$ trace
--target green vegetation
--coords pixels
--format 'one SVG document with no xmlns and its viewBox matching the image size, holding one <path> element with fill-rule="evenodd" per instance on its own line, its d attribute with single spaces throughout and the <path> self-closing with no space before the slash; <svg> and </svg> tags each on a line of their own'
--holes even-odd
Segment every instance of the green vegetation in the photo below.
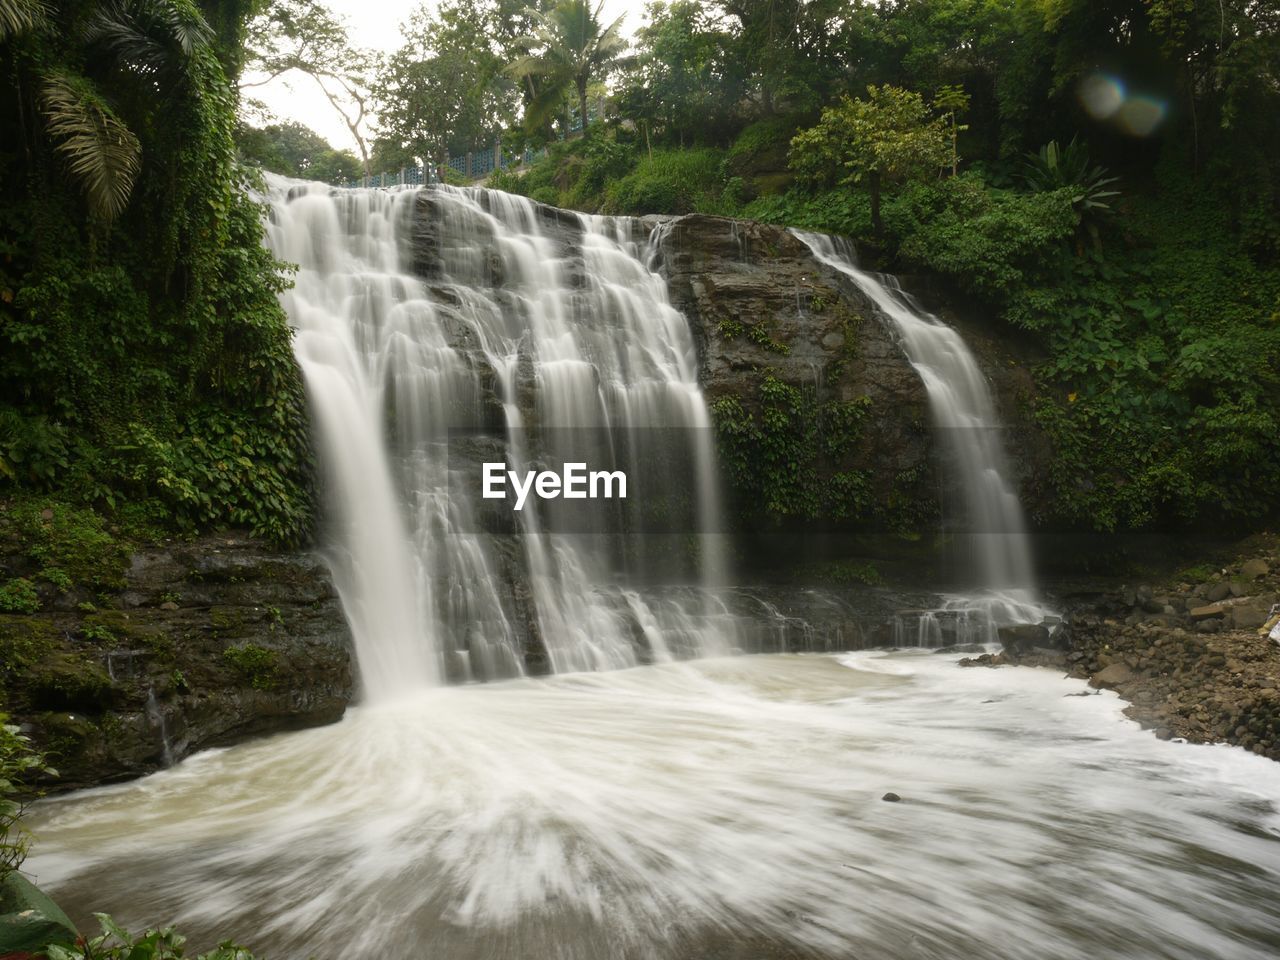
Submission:
<svg viewBox="0 0 1280 960">
<path fill-rule="evenodd" d="M 791 140 L 790 163 L 799 184 L 814 188 L 868 184 L 872 225 L 877 236 L 882 235 L 881 198 L 885 185 L 912 179 L 920 180 L 944 167 L 948 158 L 948 129 L 943 117 L 932 117 L 920 94 L 886 84 L 880 87 L 868 86 L 866 99 L 845 98 L 836 106 L 825 109 L 818 125 L 799 133 Z"/>
<path fill-rule="evenodd" d="M 180 960 L 185 957 L 186 938 L 171 927 L 158 930 L 149 929 L 136 937 L 121 927 L 108 915 L 99 913 L 94 915 L 99 922 L 101 933 L 72 947 L 51 943 L 46 950 L 47 960 Z M 225 940 L 214 950 L 201 954 L 192 960 L 254 960 L 249 951 Z"/>
<path fill-rule="evenodd" d="M 223 653 L 224 659 L 242 676 L 247 680 L 254 689 L 263 690 L 271 689 L 276 684 L 277 664 L 277 655 L 274 651 L 252 644 L 245 644 L 238 646 L 228 647 Z"/>
<path fill-rule="evenodd" d="M 285 122 L 257 128 L 241 123 L 236 130 L 236 141 L 241 161 L 287 176 L 324 182 L 356 181 L 363 173 L 363 164 L 351 151 L 336 150 L 315 132 L 297 122 Z"/>
<path fill-rule="evenodd" d="M 34 613 L 40 608 L 40 600 L 33 584 L 25 578 L 13 578 L 0 587 L 0 612 L 21 613 Z"/>
<path fill-rule="evenodd" d="M 524 118 L 526 129 L 535 130 L 544 126 L 558 114 L 566 98 L 576 95 L 579 123 L 584 131 L 589 128 L 588 89 L 590 84 L 619 59 L 627 44 L 620 32 L 622 16 L 605 27 L 598 19 L 599 7 L 593 8 L 588 0 L 560 0 L 546 12 L 531 9 L 534 29 L 516 40 L 516 48 L 523 53 L 508 66 L 509 73 L 536 91 L 525 107 Z"/>
<path fill-rule="evenodd" d="M 848 402 L 819 400 L 813 387 L 794 387 L 767 373 L 761 380 L 758 411 L 748 411 L 736 396 L 715 398 L 711 404 L 719 438 L 721 466 L 735 495 L 735 510 L 745 519 L 840 521 L 871 518 L 875 510 L 864 471 L 842 469 L 842 459 L 857 446 L 868 407 L 867 398 Z"/>
<path fill-rule="evenodd" d="M 0 60 L 15 82 L 0 100 L 0 221 L 6 225 L 0 247 L 0 488 L 111 514 L 130 513 L 172 530 L 235 523 L 282 542 L 301 539 L 310 525 L 309 457 L 303 396 L 285 319 L 276 298 L 287 278 L 261 244 L 261 211 L 246 193 L 231 137 L 237 100 L 223 63 L 238 60 L 238 33 L 227 48 L 191 0 L 135 0 L 106 7 L 80 0 L 30 5 L 31 18 L 0 36 Z M 246 14 L 244 5 L 205 4 L 221 25 L 228 5 Z"/>
<path fill-rule="evenodd" d="M 21 866 L 29 847 L 29 837 L 20 819 L 24 808 L 23 782 L 37 774 L 56 775 L 56 771 L 46 766 L 44 758 L 32 749 L 29 738 L 19 732 L 19 728 L 8 723 L 8 717 L 0 712 L 0 881 L 7 874 Z"/>
<path fill-rule="evenodd" d="M 1055 446 L 1051 513 L 1036 520 L 1109 530 L 1212 524 L 1246 527 L 1277 517 L 1273 477 L 1280 474 L 1280 164 L 1280 129 L 1266 119 L 1280 111 L 1280 20 L 1257 4 L 1001 0 L 984 4 L 944 0 L 893 4 L 654 4 L 618 70 L 607 123 L 555 144 L 525 171 L 495 175 L 491 185 L 549 203 L 595 212 L 728 214 L 851 236 L 872 266 L 939 276 L 978 313 L 1026 333 L 1048 359 L 1036 370 L 1035 415 Z"/>
</svg>

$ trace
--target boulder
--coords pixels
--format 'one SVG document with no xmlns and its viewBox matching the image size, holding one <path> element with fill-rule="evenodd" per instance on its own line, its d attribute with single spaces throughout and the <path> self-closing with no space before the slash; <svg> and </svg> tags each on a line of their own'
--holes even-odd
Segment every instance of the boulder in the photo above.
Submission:
<svg viewBox="0 0 1280 960">
<path fill-rule="evenodd" d="M 1231 586 L 1229 582 L 1224 580 L 1213 584 L 1208 587 L 1205 597 L 1210 603 L 1217 603 L 1225 599 L 1231 595 Z"/>
<path fill-rule="evenodd" d="M 32 614 L 0 614 L 0 643 L 25 652 L 3 678 L 8 711 L 29 733 L 61 775 L 41 786 L 54 792 L 140 776 L 206 747 L 227 745 L 253 736 L 340 720 L 354 692 L 350 632 L 326 567 L 311 554 L 276 551 L 248 536 L 224 533 L 184 542 L 150 545 L 135 552 L 118 593 L 98 595 L 85 610 L 48 609 Z"/>
<path fill-rule="evenodd" d="M 1224 605 L 1220 603 L 1215 602 L 1206 605 L 1193 608 L 1189 611 L 1189 615 L 1193 620 L 1198 621 L 1223 617 L 1226 613 L 1228 608 Z"/>
<path fill-rule="evenodd" d="M 1243 563 L 1240 569 L 1240 576 L 1247 580 L 1253 580 L 1267 575 L 1271 571 L 1268 565 L 1263 559 L 1252 559 Z"/>
<path fill-rule="evenodd" d="M 1232 626 L 1236 629 L 1254 629 L 1264 624 L 1268 617 L 1269 607 L 1263 605 L 1246 603 L 1233 606 L 1230 613 Z"/>
<path fill-rule="evenodd" d="M 999 639 L 1005 650 L 1011 653 L 1024 653 L 1040 647 L 1048 647 L 1050 636 L 1050 630 L 1042 624 L 1019 624 L 1000 627 L 998 631 Z"/>
<path fill-rule="evenodd" d="M 1093 675 L 1090 682 L 1093 686 L 1104 689 L 1110 689 L 1133 679 L 1133 670 L 1125 663 L 1113 663 Z"/>
</svg>

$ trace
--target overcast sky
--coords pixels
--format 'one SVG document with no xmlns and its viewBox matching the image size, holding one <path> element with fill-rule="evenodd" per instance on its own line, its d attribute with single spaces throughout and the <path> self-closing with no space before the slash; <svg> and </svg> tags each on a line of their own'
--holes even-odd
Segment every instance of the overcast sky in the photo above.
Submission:
<svg viewBox="0 0 1280 960">
<path fill-rule="evenodd" d="M 336 147 L 356 150 L 356 145 L 345 125 L 310 77 L 295 73 L 272 81 L 268 84 L 248 90 L 247 94 L 266 103 L 276 119 L 298 121 L 316 131 Z M 356 45 L 387 52 L 400 46 L 400 26 L 421 4 L 420 0 L 327 0 L 327 5 L 347 22 L 352 40 Z M 606 23 L 625 13 L 622 32 L 629 35 L 641 24 L 644 5 L 643 0 L 604 0 L 604 19 Z"/>
</svg>

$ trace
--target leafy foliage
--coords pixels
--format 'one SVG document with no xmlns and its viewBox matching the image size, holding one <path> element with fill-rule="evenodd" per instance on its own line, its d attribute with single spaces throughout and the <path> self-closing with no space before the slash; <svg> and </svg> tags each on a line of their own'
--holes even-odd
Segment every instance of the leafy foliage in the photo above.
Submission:
<svg viewBox="0 0 1280 960">
<path fill-rule="evenodd" d="M 52 944 L 47 947 L 45 955 L 50 960 L 182 960 L 186 955 L 186 938 L 171 927 L 160 930 L 149 929 L 136 938 L 106 914 L 99 913 L 95 915 L 102 933 L 95 937 L 84 939 L 74 947 Z M 193 960 L 254 960 L 249 951 L 225 940 L 216 949 L 200 955 Z"/>
<path fill-rule="evenodd" d="M 837 106 L 824 109 L 820 123 L 797 134 L 791 142 L 790 164 L 801 184 L 814 187 L 851 186 L 866 182 L 870 188 L 872 225 L 877 233 L 881 233 L 880 198 L 883 185 L 921 177 L 939 169 L 949 161 L 948 131 L 942 118 L 930 118 L 928 109 L 919 93 L 887 85 L 867 87 L 867 100 L 845 97 Z"/>
<path fill-rule="evenodd" d="M 237 148 L 242 161 L 282 175 L 330 183 L 358 180 L 363 171 L 361 161 L 349 151 L 334 149 L 318 134 L 299 123 L 287 122 L 258 128 L 243 124 L 239 125 L 236 132 Z"/>
<path fill-rule="evenodd" d="M 17 726 L 9 724 L 7 716 L 0 712 L 0 877 L 20 867 L 28 851 L 29 837 L 20 819 L 25 805 L 23 800 L 24 782 L 39 774 L 56 775 L 56 771 L 46 766 L 44 758 L 32 749 L 29 738 L 22 734 Z"/>
<path fill-rule="evenodd" d="M 113 219 L 121 213 L 128 202 L 140 167 L 141 149 L 138 139 L 113 112 L 98 92 L 82 77 L 52 76 L 45 80 L 41 93 L 41 105 L 46 115 L 47 129 L 72 176 L 85 194 L 93 213 L 105 220 Z"/>
<path fill-rule="evenodd" d="M 405 27 L 405 44 L 391 56 L 380 72 L 375 89 L 380 114 L 384 147 L 399 146 L 407 156 L 422 158 L 444 169 L 450 154 L 489 144 L 502 128 L 514 120 L 515 84 L 504 72 L 503 52 L 494 49 L 489 38 L 504 31 L 500 10 L 474 0 L 452 0 L 433 10 L 422 7 Z"/>
<path fill-rule="evenodd" d="M 800 183 L 811 186 L 852 186 L 874 177 L 886 183 L 934 172 L 948 161 L 946 128 L 940 120 L 932 119 L 920 94 L 886 84 L 880 87 L 868 86 L 866 99 L 845 98 L 836 106 L 825 109 L 818 125 L 795 135 L 791 145 L 791 165 Z"/>
<path fill-rule="evenodd" d="M 515 78 L 532 80 L 537 92 L 525 108 L 526 128 L 538 128 L 557 114 L 567 97 L 576 93 L 579 121 L 584 132 L 589 126 L 588 87 L 593 80 L 602 78 L 621 57 L 627 46 L 621 32 L 621 16 L 606 26 L 599 19 L 602 4 L 592 7 L 589 0 L 560 0 L 546 13 L 534 11 L 534 29 L 516 43 L 523 53 L 509 64 L 508 70 Z"/>
<path fill-rule="evenodd" d="M 0 200 L 0 218 L 8 227 L 0 255 L 0 485 L 118 512 L 142 503 L 170 528 L 234 523 L 283 542 L 303 538 L 310 524 L 310 467 L 305 405 L 286 320 L 276 298 L 287 278 L 262 245 L 262 209 L 249 197 L 230 133 L 237 100 L 199 12 L 188 0 L 142 0 L 111 7 L 111 30 L 99 5 L 68 0 L 57 8 L 70 30 L 37 29 L 20 35 L 14 69 L 31 72 L 0 111 L 5 143 L 25 143 L 25 150 L 0 157 L 7 174 Z M 121 180 L 101 180 L 115 204 L 111 223 L 85 218 L 59 171 L 62 140 L 47 141 L 35 124 L 49 104 L 45 76 L 67 77 L 67 91 L 102 96 L 141 146 L 141 166 L 127 197 Z M 81 80 L 92 63 L 108 66 L 100 76 Z"/>
<path fill-rule="evenodd" d="M 719 439 L 721 465 L 729 480 L 739 513 L 754 518 L 839 521 L 869 516 L 873 508 L 866 475 L 862 471 L 842 469 L 842 458 L 857 444 L 868 407 L 866 398 L 848 402 L 820 401 L 811 387 L 792 386 L 767 373 L 761 381 L 757 409 L 749 411 L 735 395 L 713 399 L 711 409 Z"/>
</svg>

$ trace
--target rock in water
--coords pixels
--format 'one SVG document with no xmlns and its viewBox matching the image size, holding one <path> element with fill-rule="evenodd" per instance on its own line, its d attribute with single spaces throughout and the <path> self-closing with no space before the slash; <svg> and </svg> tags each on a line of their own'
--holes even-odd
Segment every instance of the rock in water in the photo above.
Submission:
<svg viewBox="0 0 1280 960">
<path fill-rule="evenodd" d="M 1106 689 L 1113 688 L 1118 685 L 1127 682 L 1133 678 L 1133 671 L 1126 665 L 1122 663 L 1113 663 L 1094 675 L 1091 682 L 1095 687 Z"/>
<path fill-rule="evenodd" d="M 888 802 L 900 802 L 902 798 L 897 794 L 893 792 L 888 792 L 882 796 L 882 800 Z"/>
</svg>

